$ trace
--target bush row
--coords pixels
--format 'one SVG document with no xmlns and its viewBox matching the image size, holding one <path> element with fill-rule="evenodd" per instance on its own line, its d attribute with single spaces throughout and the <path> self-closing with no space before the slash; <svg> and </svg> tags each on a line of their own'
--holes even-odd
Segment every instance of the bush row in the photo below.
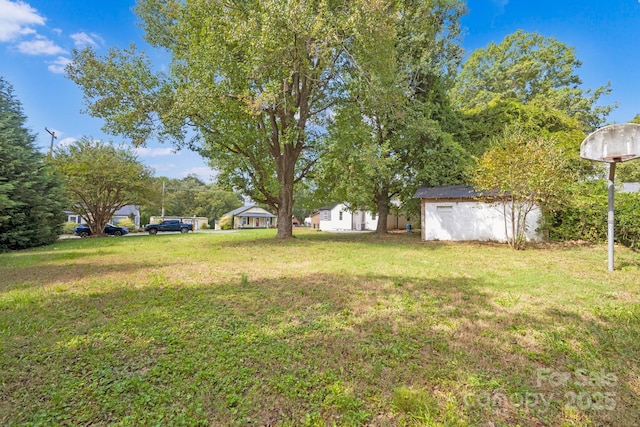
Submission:
<svg viewBox="0 0 640 427">
<path fill-rule="evenodd" d="M 608 195 L 606 180 L 577 183 L 572 189 L 563 208 L 548 218 L 550 240 L 557 241 L 582 240 L 597 243 L 601 243 L 607 241 Z M 640 193 L 625 193 L 615 192 L 615 237 L 617 242 L 634 249 L 640 249 Z"/>
</svg>

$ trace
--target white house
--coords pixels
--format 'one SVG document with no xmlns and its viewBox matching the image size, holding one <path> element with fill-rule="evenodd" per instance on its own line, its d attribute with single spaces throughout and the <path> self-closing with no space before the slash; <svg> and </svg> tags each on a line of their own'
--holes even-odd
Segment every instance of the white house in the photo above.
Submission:
<svg viewBox="0 0 640 427">
<path fill-rule="evenodd" d="M 358 231 L 375 230 L 377 226 L 377 216 L 368 211 L 350 211 L 348 207 L 345 203 L 340 203 L 329 206 L 322 207 L 318 210 L 319 214 L 319 229 L 322 231 Z"/>
<path fill-rule="evenodd" d="M 246 205 L 226 213 L 220 217 L 230 216 L 232 219 L 232 226 L 234 229 L 247 228 L 268 228 L 277 226 L 277 216 L 256 205 Z M 218 221 L 216 221 L 216 229 L 218 229 Z"/>
<path fill-rule="evenodd" d="M 494 199 L 483 196 L 471 187 L 463 185 L 454 185 L 435 187 L 420 187 L 413 197 L 421 199 L 421 234 L 423 240 L 440 240 L 459 241 L 472 240 L 505 242 L 507 238 L 503 205 Z M 542 234 L 538 229 L 538 224 L 541 217 L 541 211 L 535 207 L 527 216 L 526 236 L 528 241 L 535 241 L 542 240 Z"/>
</svg>

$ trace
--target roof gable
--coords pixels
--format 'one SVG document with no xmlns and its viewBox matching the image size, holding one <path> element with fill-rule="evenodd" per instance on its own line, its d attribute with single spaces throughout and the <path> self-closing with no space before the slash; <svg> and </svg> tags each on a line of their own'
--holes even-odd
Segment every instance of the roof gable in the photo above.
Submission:
<svg viewBox="0 0 640 427">
<path fill-rule="evenodd" d="M 276 216 L 262 208 L 256 205 L 246 205 L 226 213 L 221 216 L 237 216 L 266 217 L 275 218 Z"/>
<path fill-rule="evenodd" d="M 336 207 L 342 203 L 336 203 L 328 206 L 324 206 L 319 208 L 318 211 L 328 210 L 330 211 L 334 209 Z"/>
</svg>

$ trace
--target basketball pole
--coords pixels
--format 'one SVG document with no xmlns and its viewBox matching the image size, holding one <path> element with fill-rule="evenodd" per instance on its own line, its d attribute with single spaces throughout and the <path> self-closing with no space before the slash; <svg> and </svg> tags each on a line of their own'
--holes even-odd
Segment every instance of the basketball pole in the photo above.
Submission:
<svg viewBox="0 0 640 427">
<path fill-rule="evenodd" d="M 616 163 L 628 161 L 640 158 L 640 124 L 632 123 L 608 125 L 595 131 L 583 140 L 580 146 L 580 156 L 585 159 L 602 162 L 609 163 L 608 192 L 608 216 L 607 220 L 608 248 L 608 271 L 614 271 L 614 207 L 615 175 Z"/>
<path fill-rule="evenodd" d="M 614 271 L 614 193 L 615 187 L 614 182 L 616 166 L 616 161 L 609 163 L 608 193 L 608 271 Z"/>
</svg>

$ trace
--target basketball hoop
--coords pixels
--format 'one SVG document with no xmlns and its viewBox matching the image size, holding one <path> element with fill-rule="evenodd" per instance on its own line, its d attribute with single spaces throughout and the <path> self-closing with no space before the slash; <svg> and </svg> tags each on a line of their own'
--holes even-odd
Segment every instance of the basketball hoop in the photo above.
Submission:
<svg viewBox="0 0 640 427">
<path fill-rule="evenodd" d="M 581 144 L 580 151 L 581 158 L 609 163 L 608 194 L 608 271 L 614 271 L 614 183 L 616 163 L 628 161 L 640 157 L 640 125 L 628 123 L 606 126 L 597 130 L 585 138 Z"/>
<path fill-rule="evenodd" d="M 581 158 L 609 163 L 615 163 L 628 161 L 640 157 L 640 124 L 627 123 L 627 124 L 610 125 L 599 129 L 592 133 L 581 143 L 580 154 Z"/>
</svg>

